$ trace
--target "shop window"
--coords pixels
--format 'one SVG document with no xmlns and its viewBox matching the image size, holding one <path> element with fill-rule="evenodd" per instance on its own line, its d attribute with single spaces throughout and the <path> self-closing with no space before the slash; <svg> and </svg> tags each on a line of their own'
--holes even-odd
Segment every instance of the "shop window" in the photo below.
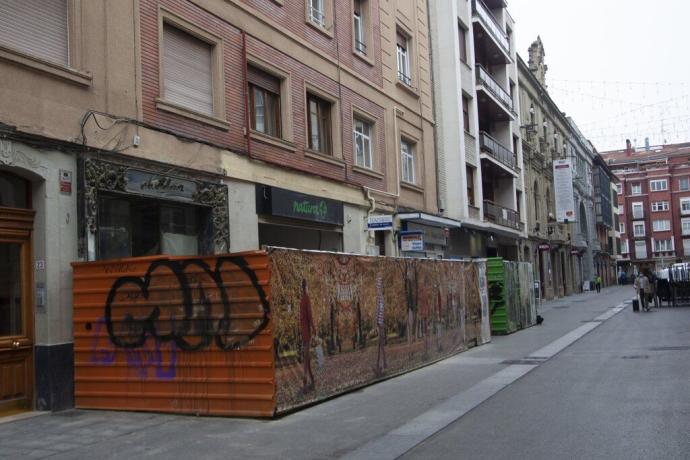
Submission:
<svg viewBox="0 0 690 460">
<path fill-rule="evenodd" d="M 25 208 L 30 208 L 30 183 L 26 180 L 12 174 L 0 172 L 0 207 Z"/>
<path fill-rule="evenodd" d="M 178 255 L 197 255 L 211 252 L 210 219 L 210 212 L 208 208 L 198 206 L 180 205 L 157 200 L 135 198 L 135 199 L 105 195 L 99 197 L 98 255 L 99 259 L 146 256 L 159 254 Z"/>
<path fill-rule="evenodd" d="M 416 179 L 415 168 L 415 159 L 414 146 L 409 140 L 402 139 L 400 144 L 402 171 L 402 181 L 412 184 L 415 184 Z"/>
<path fill-rule="evenodd" d="M 328 155 L 332 155 L 332 136 L 331 115 L 332 105 L 331 103 L 312 94 L 307 93 L 308 139 L 308 145 L 310 150 Z"/>
<path fill-rule="evenodd" d="M 401 32 L 399 30 L 396 35 L 397 63 L 397 68 L 398 80 L 408 86 L 412 85 L 410 58 L 410 41 L 408 37 Z"/>
<path fill-rule="evenodd" d="M 361 119 L 355 118 L 353 131 L 355 150 L 355 165 L 362 167 L 372 169 L 373 167 L 372 140 L 373 126 L 368 122 Z"/>
<path fill-rule="evenodd" d="M 281 80 L 274 76 L 255 67 L 250 66 L 248 72 L 250 107 L 251 128 L 256 131 L 275 137 L 281 137 Z"/>
</svg>

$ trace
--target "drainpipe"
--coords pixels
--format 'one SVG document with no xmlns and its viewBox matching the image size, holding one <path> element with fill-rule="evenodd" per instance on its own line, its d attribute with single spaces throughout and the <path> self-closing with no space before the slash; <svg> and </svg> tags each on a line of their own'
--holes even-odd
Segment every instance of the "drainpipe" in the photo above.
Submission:
<svg viewBox="0 0 690 460">
<path fill-rule="evenodd" d="M 252 151 L 250 121 L 249 95 L 248 82 L 248 67 L 247 52 L 246 33 L 243 29 L 241 32 L 242 38 L 243 73 L 244 90 L 245 108 L 245 135 L 247 143 L 247 155 L 249 159 L 252 159 Z"/>
</svg>

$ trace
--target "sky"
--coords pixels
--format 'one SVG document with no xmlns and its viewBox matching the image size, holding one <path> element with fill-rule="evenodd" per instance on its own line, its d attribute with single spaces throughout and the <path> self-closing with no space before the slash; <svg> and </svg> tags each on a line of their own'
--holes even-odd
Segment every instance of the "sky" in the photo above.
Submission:
<svg viewBox="0 0 690 460">
<path fill-rule="evenodd" d="M 690 15 L 690 0 L 508 0 L 508 10 L 515 21 L 515 31 L 518 54 L 527 62 L 529 45 L 540 35 L 545 49 L 545 61 L 548 67 L 546 78 L 549 93 L 562 111 L 573 117 L 583 133 L 599 151 L 623 149 L 628 138 L 639 148 L 644 146 L 647 136 L 651 145 L 690 141 L 690 36 L 687 22 Z"/>
</svg>

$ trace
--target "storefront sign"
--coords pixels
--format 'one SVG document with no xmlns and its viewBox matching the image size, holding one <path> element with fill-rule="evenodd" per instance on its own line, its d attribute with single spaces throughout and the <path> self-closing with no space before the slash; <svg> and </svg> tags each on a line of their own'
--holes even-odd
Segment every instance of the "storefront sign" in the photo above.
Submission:
<svg viewBox="0 0 690 460">
<path fill-rule="evenodd" d="M 126 191 L 159 198 L 174 199 L 184 201 L 193 201 L 193 197 L 197 190 L 197 185 L 195 182 L 133 169 L 128 169 L 125 174 L 126 183 L 125 188 Z"/>
<path fill-rule="evenodd" d="M 390 230 L 393 228 L 393 215 L 369 215 L 368 218 L 368 229 L 373 231 Z"/>
<path fill-rule="evenodd" d="M 442 246 L 447 246 L 447 237 L 446 232 L 444 228 L 437 227 L 408 222 L 407 225 L 407 231 L 414 231 L 423 233 L 425 243 L 430 244 Z"/>
<path fill-rule="evenodd" d="M 573 189 L 573 177 L 571 161 L 570 159 L 553 160 L 553 170 L 555 193 L 556 217 L 558 222 L 571 222 L 575 221 L 575 209 Z"/>
<path fill-rule="evenodd" d="M 292 218 L 336 225 L 343 225 L 343 203 L 333 200 L 299 193 L 269 186 L 257 186 L 257 213 Z"/>
<path fill-rule="evenodd" d="M 541 244 L 538 246 L 539 250 L 550 250 L 551 248 L 550 244 Z"/>
<path fill-rule="evenodd" d="M 401 232 L 400 237 L 401 251 L 406 252 L 424 252 L 424 234 L 421 232 Z"/>
<path fill-rule="evenodd" d="M 60 193 L 71 195 L 72 191 L 72 177 L 73 175 L 71 171 L 60 169 L 59 172 L 59 181 Z"/>
</svg>

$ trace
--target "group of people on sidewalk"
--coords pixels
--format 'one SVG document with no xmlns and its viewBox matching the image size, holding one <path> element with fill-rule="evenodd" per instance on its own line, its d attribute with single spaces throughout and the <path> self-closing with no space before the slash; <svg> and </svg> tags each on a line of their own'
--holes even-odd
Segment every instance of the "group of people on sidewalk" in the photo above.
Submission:
<svg viewBox="0 0 690 460">
<path fill-rule="evenodd" d="M 657 307 L 657 298 L 655 295 L 655 288 L 656 280 L 653 274 L 649 275 L 645 272 L 641 271 L 635 279 L 634 286 L 638 299 L 639 297 L 640 308 L 644 311 L 650 311 L 650 305 L 652 300 Z"/>
</svg>

